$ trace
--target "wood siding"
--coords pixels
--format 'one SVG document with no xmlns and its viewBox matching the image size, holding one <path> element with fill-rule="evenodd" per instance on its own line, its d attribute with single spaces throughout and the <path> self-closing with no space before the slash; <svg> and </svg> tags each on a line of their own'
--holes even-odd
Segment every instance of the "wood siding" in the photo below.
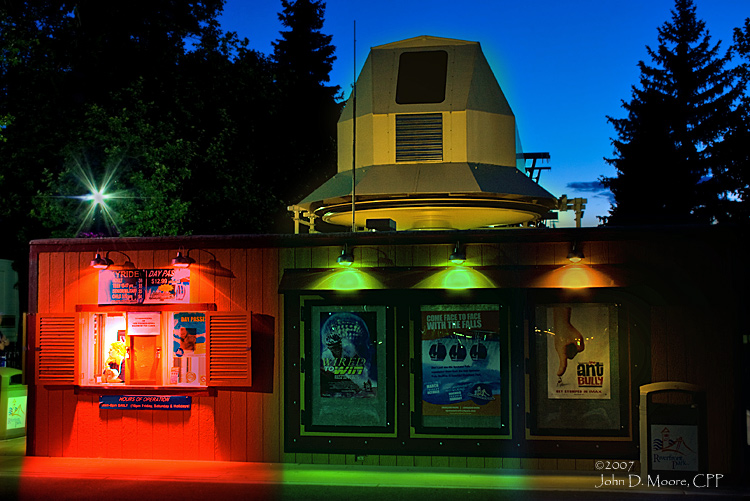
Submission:
<svg viewBox="0 0 750 501">
<path fill-rule="evenodd" d="M 383 465 L 388 466 L 584 470 L 593 470 L 594 459 L 512 458 L 330 454 L 326 453 L 285 453 L 283 442 L 283 324 L 284 298 L 277 290 L 284 269 L 333 268 L 344 244 L 321 245 L 311 238 L 309 244 L 258 248 L 235 248 L 225 242 L 222 249 L 204 245 L 236 278 L 196 273 L 191 286 L 191 302 L 215 303 L 218 311 L 251 311 L 275 318 L 273 392 L 219 389 L 215 396 L 194 397 L 191 411 L 127 411 L 99 410 L 97 393 L 76 393 L 72 387 L 36 386 L 31 392 L 34 409 L 30 428 L 29 454 L 44 456 L 71 456 Z M 729 472 L 736 461 L 737 421 L 740 388 L 730 372 L 739 368 L 740 312 L 744 296 L 735 296 L 739 251 L 707 241 L 697 247 L 690 238 L 659 237 L 656 233 L 638 234 L 628 233 L 616 238 L 577 240 L 585 255 L 584 264 L 618 266 L 638 277 L 630 292 L 647 306 L 647 318 L 632 320 L 646 323 L 650 333 L 649 357 L 637 357 L 638 347 L 631 347 L 633 371 L 648 370 L 651 382 L 674 380 L 697 384 L 709 389 L 707 394 L 710 472 Z M 35 263 L 38 280 L 31 288 L 37 313 L 75 313 L 76 305 L 97 303 L 97 272 L 89 267 L 93 251 L 49 251 L 50 245 L 40 245 Z M 536 237 L 513 242 L 501 237 L 497 242 L 477 242 L 466 246 L 467 265 L 529 267 L 566 264 L 571 240 L 549 241 Z M 395 243 L 350 245 L 356 262 L 367 267 L 399 267 L 444 266 L 456 243 L 448 238 L 441 244 L 402 244 L 394 237 Z M 146 242 L 134 250 L 125 249 L 138 268 L 165 268 L 177 252 L 179 243 L 170 249 L 148 250 Z M 211 259 L 206 253 L 192 253 L 201 263 Z M 710 256 L 695 260 L 702 250 Z M 525 230 L 537 236 L 544 230 Z M 650 367 L 636 366 L 645 359 Z"/>
<path fill-rule="evenodd" d="M 191 301 L 195 303 L 215 303 L 219 311 L 250 311 L 272 316 L 276 320 L 275 331 L 273 393 L 261 393 L 246 389 L 238 390 L 218 389 L 215 396 L 194 396 L 191 411 L 120 411 L 99 409 L 98 393 L 76 392 L 72 386 L 57 387 L 41 384 L 31 390 L 35 410 L 29 436 L 29 454 L 43 456 L 105 457 L 157 459 L 193 459 L 198 460 L 279 462 L 282 456 L 281 434 L 279 427 L 281 412 L 281 394 L 279 376 L 281 360 L 278 283 L 278 249 L 209 249 L 226 268 L 231 269 L 236 279 L 192 271 Z M 97 304 L 98 270 L 90 269 L 91 251 L 78 252 L 41 252 L 38 256 L 37 313 L 75 314 L 77 304 Z M 126 250 L 138 268 L 166 268 L 177 251 L 176 247 L 172 250 Z M 198 264 L 209 259 L 210 255 L 194 251 Z"/>
</svg>

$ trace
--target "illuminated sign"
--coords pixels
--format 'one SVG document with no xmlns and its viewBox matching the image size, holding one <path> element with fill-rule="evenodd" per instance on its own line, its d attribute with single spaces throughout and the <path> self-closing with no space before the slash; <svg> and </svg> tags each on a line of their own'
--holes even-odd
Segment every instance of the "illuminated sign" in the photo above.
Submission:
<svg viewBox="0 0 750 501">
<path fill-rule="evenodd" d="M 100 270 L 99 274 L 98 297 L 98 304 L 161 304 L 166 303 L 173 304 L 190 303 L 190 269 L 167 269 L 117 270 Z"/>
<path fill-rule="evenodd" d="M 99 408 L 113 410 L 191 410 L 192 396 L 142 395 L 101 395 L 99 398 Z"/>
</svg>

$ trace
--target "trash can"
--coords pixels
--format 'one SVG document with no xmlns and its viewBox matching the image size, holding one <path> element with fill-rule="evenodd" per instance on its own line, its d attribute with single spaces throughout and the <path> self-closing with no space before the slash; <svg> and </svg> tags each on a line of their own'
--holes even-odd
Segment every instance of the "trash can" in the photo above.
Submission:
<svg viewBox="0 0 750 501">
<path fill-rule="evenodd" d="M 19 437 L 26 435 L 26 418 L 28 389 L 27 385 L 20 384 L 22 371 L 13 368 L 5 367 L 0 367 L 0 440 Z"/>
<path fill-rule="evenodd" d="M 649 384 L 640 387 L 640 445 L 641 477 L 645 484 L 647 476 L 652 481 L 682 480 L 692 481 L 698 473 L 707 473 L 707 439 L 705 390 L 701 387 L 687 383 L 669 381 Z"/>
</svg>

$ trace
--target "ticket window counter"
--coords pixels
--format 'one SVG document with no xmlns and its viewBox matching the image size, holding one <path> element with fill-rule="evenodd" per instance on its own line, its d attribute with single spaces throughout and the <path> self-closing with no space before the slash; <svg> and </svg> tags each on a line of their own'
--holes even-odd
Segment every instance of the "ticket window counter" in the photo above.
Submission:
<svg viewBox="0 0 750 501">
<path fill-rule="evenodd" d="M 177 311 L 151 312 L 114 311 L 83 313 L 81 344 L 82 378 L 85 385 L 205 386 L 207 382 L 206 365 L 206 312 L 181 312 Z"/>
<path fill-rule="evenodd" d="M 216 312 L 214 304 L 202 303 L 198 305 L 174 305 L 170 308 L 82 305 L 75 314 L 36 314 L 36 384 L 53 385 L 73 385 L 90 388 L 148 387 L 158 389 L 218 386 L 252 387 L 251 345 L 253 329 L 257 336 L 267 336 L 273 329 L 271 317 L 245 312 Z"/>
</svg>

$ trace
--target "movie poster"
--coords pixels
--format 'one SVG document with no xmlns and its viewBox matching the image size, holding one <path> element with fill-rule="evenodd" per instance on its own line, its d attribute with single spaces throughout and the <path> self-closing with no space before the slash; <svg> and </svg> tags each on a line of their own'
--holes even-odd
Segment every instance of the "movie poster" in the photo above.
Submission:
<svg viewBox="0 0 750 501">
<path fill-rule="evenodd" d="M 376 313 L 364 311 L 321 312 L 318 319 L 320 327 L 320 398 L 376 398 L 378 389 L 377 358 L 377 334 Z"/>
<path fill-rule="evenodd" d="M 499 336 L 499 311 L 497 305 L 432 305 L 422 307 L 422 335 L 421 339 L 422 363 L 422 413 L 424 417 L 435 416 L 449 417 L 484 416 L 500 417 L 501 413 L 501 348 Z M 431 422 L 428 417 L 424 424 Z"/>
<path fill-rule="evenodd" d="M 610 308 L 605 305 L 599 306 L 598 305 L 570 305 L 550 307 L 546 309 L 546 327 L 542 332 L 546 338 L 547 364 L 547 397 L 553 399 L 611 399 L 610 318 Z"/>
<path fill-rule="evenodd" d="M 206 372 L 206 315 L 202 312 L 178 312 L 173 315 L 172 357 L 170 369 L 170 384 L 176 384 L 203 385 L 207 383 Z"/>
</svg>

